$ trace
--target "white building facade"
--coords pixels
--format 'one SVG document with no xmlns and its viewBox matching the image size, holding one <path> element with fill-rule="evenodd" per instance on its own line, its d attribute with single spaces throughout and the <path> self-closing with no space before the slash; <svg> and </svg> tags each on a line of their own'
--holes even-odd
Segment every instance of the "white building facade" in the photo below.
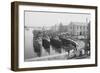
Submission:
<svg viewBox="0 0 100 73">
<path fill-rule="evenodd" d="M 86 23 L 87 22 L 71 22 L 68 26 L 68 30 L 69 34 L 70 34 L 75 37 L 78 38 L 83 38 L 87 39 L 89 37 L 90 33 L 90 22 Z"/>
</svg>

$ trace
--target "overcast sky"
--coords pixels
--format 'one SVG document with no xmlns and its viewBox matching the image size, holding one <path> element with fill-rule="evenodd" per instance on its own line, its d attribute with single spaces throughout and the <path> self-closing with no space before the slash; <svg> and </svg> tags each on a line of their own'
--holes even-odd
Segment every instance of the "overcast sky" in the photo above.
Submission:
<svg viewBox="0 0 100 73">
<path fill-rule="evenodd" d="M 71 21 L 74 22 L 86 22 L 86 18 L 87 19 L 89 20 L 90 18 L 90 14 L 80 14 L 76 13 L 78 14 L 74 13 L 61 13 L 47 12 L 34 12 L 30 11 L 32 12 L 26 11 L 25 12 L 25 26 L 29 26 L 36 27 L 46 26 L 47 27 L 52 26 L 56 24 L 59 24 L 60 22 L 64 24 L 62 25 L 68 25 Z"/>
</svg>

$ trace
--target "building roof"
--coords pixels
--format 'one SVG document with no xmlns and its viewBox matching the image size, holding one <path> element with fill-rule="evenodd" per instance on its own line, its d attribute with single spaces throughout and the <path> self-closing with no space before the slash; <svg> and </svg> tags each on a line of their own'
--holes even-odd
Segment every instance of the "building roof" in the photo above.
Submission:
<svg viewBox="0 0 100 73">
<path fill-rule="evenodd" d="M 85 22 L 70 22 L 70 24 L 75 25 L 85 26 L 89 23 Z"/>
</svg>

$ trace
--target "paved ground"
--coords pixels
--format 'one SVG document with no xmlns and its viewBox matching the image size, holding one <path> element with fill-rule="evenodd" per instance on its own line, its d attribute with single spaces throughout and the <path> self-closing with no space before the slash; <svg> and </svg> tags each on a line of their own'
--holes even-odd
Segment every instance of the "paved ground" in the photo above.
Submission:
<svg viewBox="0 0 100 73">
<path fill-rule="evenodd" d="M 77 56 L 75 56 L 68 59 L 79 59 L 90 58 L 90 56 L 84 53 L 86 52 L 84 50 L 85 46 L 85 42 L 82 40 L 76 40 L 75 42 L 78 44 L 77 49 L 78 51 L 76 53 Z M 80 51 L 84 54 L 82 55 L 80 55 Z M 83 51 L 84 52 L 82 52 L 82 51 Z"/>
<path fill-rule="evenodd" d="M 78 43 L 77 49 L 83 49 L 85 46 L 85 42 L 80 40 L 75 41 Z"/>
</svg>

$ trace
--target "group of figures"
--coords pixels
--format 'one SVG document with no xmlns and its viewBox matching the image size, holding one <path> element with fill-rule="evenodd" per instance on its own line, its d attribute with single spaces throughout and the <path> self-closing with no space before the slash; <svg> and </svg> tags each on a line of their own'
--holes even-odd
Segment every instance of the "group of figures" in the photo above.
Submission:
<svg viewBox="0 0 100 73">
<path fill-rule="evenodd" d="M 60 54 L 61 52 L 62 54 L 62 48 L 66 53 L 67 51 L 69 55 L 70 51 L 71 50 L 72 50 L 76 51 L 77 49 L 77 44 L 73 41 L 68 38 L 68 34 L 66 33 L 61 33 L 55 34 L 57 33 L 52 33 L 45 31 L 41 31 L 43 32 L 35 30 L 33 32 L 33 46 L 34 50 L 38 57 L 41 57 L 41 51 L 43 47 L 47 53 L 50 54 L 51 50 L 50 52 L 50 48 L 51 48 L 56 51 L 56 52 Z"/>
</svg>

